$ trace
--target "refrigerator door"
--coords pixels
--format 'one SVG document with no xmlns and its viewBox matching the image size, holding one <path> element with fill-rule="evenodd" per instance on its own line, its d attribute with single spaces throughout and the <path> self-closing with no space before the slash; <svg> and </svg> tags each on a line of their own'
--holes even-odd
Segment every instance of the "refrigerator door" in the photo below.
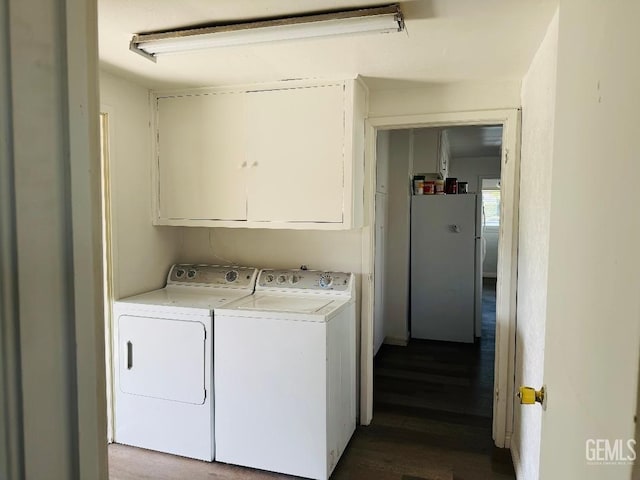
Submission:
<svg viewBox="0 0 640 480">
<path fill-rule="evenodd" d="M 411 218 L 411 337 L 416 338 L 470 343 L 474 341 L 476 282 L 476 242 L 477 196 L 472 194 L 455 195 L 413 196 Z"/>
</svg>

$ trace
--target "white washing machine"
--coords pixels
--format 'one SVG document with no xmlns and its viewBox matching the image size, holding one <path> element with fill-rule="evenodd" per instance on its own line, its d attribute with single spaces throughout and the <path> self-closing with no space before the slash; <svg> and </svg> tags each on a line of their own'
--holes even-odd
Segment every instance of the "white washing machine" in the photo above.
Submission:
<svg viewBox="0 0 640 480">
<path fill-rule="evenodd" d="M 253 293 L 258 270 L 253 268 L 178 264 L 170 268 L 166 288 L 114 302 L 114 364 L 115 442 L 207 461 L 214 460 L 214 439 L 212 341 L 212 321 L 215 308 Z"/>
<path fill-rule="evenodd" d="M 261 270 L 255 294 L 227 305 L 217 312 L 214 327 L 215 415 L 216 461 L 322 480 L 326 480 L 331 474 L 355 429 L 356 415 L 356 356 L 354 276 L 349 273 Z"/>
</svg>

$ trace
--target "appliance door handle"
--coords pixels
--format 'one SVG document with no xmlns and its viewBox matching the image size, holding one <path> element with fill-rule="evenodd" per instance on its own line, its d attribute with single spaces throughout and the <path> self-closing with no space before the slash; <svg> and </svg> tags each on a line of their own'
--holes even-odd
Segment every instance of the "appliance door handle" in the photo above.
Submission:
<svg viewBox="0 0 640 480">
<path fill-rule="evenodd" d="M 133 366 L 133 345 L 131 341 L 127 341 L 127 370 L 131 370 Z"/>
</svg>

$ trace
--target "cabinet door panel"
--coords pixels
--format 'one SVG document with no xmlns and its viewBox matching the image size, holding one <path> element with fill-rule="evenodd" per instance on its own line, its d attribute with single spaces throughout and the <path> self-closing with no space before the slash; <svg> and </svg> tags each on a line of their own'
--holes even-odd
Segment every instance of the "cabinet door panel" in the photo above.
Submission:
<svg viewBox="0 0 640 480">
<path fill-rule="evenodd" d="M 341 84 L 318 87 L 252 92 L 247 96 L 248 148 L 249 173 L 248 190 L 248 219 L 252 221 L 311 222 L 342 222 L 344 195 L 344 88 Z"/>
<path fill-rule="evenodd" d="M 157 125 L 158 131 L 159 205 L 160 217 L 168 219 L 191 219 L 246 220 L 246 215 L 245 150 L 246 133 L 245 96 L 240 94 L 213 94 L 158 98 Z"/>
<path fill-rule="evenodd" d="M 434 173 L 439 171 L 439 138 L 440 130 L 436 128 L 422 128 L 414 130 L 413 143 L 413 170 L 414 174 Z"/>
</svg>

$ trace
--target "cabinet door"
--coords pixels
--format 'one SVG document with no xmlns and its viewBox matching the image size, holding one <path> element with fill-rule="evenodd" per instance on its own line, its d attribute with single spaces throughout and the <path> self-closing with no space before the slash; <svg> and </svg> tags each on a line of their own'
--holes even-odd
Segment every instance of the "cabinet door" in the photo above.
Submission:
<svg viewBox="0 0 640 480">
<path fill-rule="evenodd" d="M 246 220 L 245 147 L 246 136 L 245 95 L 228 93 L 224 94 L 194 95 L 158 98 L 157 109 L 159 205 L 159 217 L 165 219 Z"/>
<path fill-rule="evenodd" d="M 344 195 L 344 141 L 345 129 L 343 84 L 317 87 L 252 92 L 247 96 L 248 145 L 249 177 L 248 186 L 248 219 L 252 221 L 309 222 L 342 222 Z"/>
<path fill-rule="evenodd" d="M 414 130 L 413 137 L 413 174 L 434 173 L 439 171 L 439 129 L 435 128 L 423 128 Z"/>
</svg>

